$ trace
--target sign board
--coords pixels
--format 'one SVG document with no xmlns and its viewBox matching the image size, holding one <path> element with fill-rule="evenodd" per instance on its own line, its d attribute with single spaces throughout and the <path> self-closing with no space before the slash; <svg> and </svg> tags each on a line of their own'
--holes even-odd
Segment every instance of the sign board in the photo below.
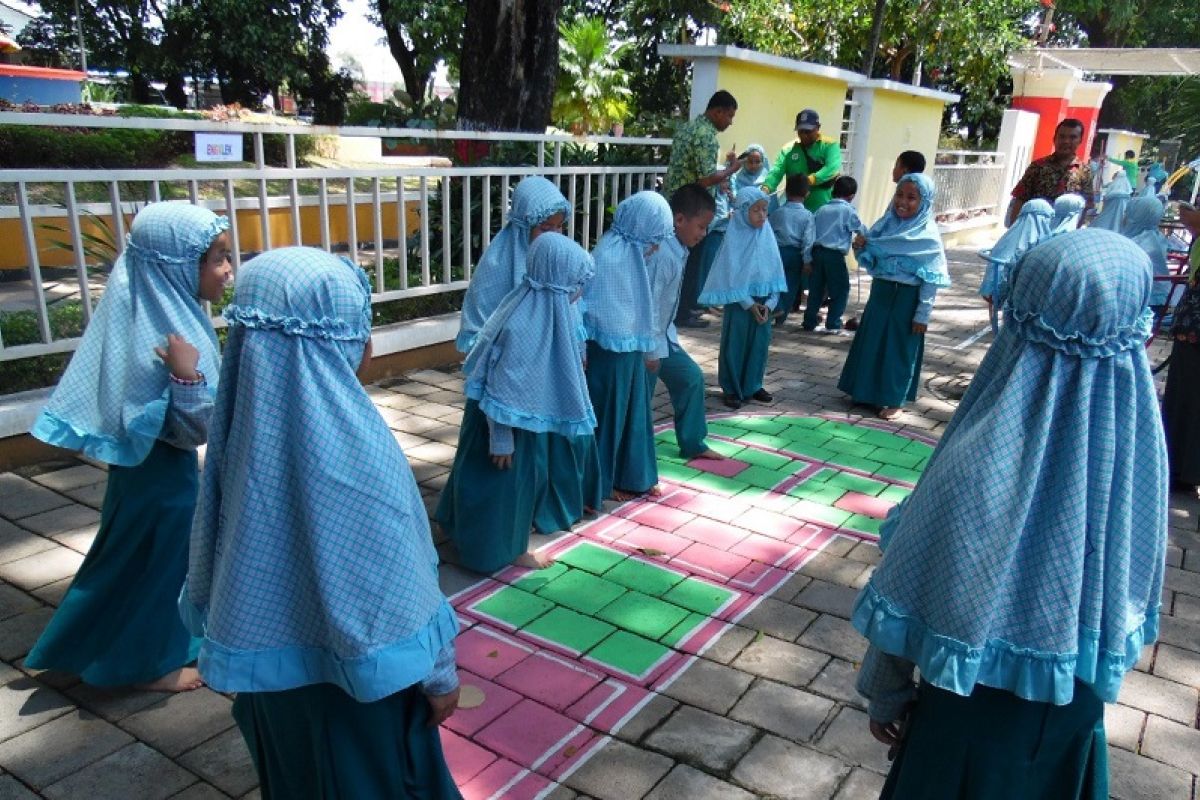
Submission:
<svg viewBox="0 0 1200 800">
<path fill-rule="evenodd" d="M 241 134 L 217 134 L 196 132 L 194 136 L 195 159 L 199 162 L 238 162 L 243 160 L 243 138 Z"/>
</svg>

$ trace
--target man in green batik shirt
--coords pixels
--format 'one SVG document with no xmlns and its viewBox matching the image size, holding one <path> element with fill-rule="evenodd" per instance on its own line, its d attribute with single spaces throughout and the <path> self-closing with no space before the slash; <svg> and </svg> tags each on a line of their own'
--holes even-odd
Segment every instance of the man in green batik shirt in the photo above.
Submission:
<svg viewBox="0 0 1200 800">
<path fill-rule="evenodd" d="M 818 113 L 812 109 L 805 109 L 796 116 L 796 126 L 797 142 L 784 146 L 764 181 L 763 188 L 768 194 L 773 194 L 789 175 L 800 174 L 807 176 L 811 191 L 803 204 L 809 211 L 815 212 L 830 201 L 834 180 L 840 175 L 842 162 L 839 142 L 820 136 L 820 122 Z"/>
</svg>

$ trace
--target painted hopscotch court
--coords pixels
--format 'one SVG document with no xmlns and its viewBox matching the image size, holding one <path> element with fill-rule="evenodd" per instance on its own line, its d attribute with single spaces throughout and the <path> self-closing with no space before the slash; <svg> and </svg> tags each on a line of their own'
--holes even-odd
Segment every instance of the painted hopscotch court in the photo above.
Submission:
<svg viewBox="0 0 1200 800">
<path fill-rule="evenodd" d="M 537 798 L 547 794 L 596 752 L 660 691 L 666 688 L 730 628 L 838 535 L 873 542 L 888 510 L 909 494 L 933 450 L 933 440 L 899 432 L 895 427 L 850 416 L 736 415 L 710 418 L 708 443 L 726 460 L 681 459 L 670 428 L 656 433 L 662 496 L 633 500 L 561 537 L 544 550 L 558 560 L 551 568 L 533 572 L 513 566 L 451 597 L 463 628 L 457 642 L 463 704 L 442 729 L 443 744 L 455 779 L 467 800 Z"/>
</svg>

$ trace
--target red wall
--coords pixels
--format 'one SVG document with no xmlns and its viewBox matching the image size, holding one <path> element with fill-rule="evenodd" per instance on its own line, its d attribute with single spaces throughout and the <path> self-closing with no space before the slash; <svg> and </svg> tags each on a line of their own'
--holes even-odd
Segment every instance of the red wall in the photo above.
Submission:
<svg viewBox="0 0 1200 800">
<path fill-rule="evenodd" d="M 1037 113 L 1040 118 L 1032 156 L 1035 160 L 1053 153 L 1054 128 L 1068 115 L 1068 102 L 1065 98 L 1021 96 L 1013 98 L 1012 108 Z"/>
<path fill-rule="evenodd" d="M 1066 116 L 1078 119 L 1085 125 L 1083 142 L 1077 154 L 1080 158 L 1085 160 L 1090 157 L 1092 145 L 1094 140 L 1097 127 L 1100 108 L 1069 106 Z"/>
</svg>

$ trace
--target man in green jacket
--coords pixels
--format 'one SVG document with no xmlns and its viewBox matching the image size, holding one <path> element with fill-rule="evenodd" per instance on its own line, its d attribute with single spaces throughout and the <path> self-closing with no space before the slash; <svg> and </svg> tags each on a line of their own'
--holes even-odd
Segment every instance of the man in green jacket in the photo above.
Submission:
<svg viewBox="0 0 1200 800">
<path fill-rule="evenodd" d="M 806 109 L 797 114 L 795 127 L 797 140 L 792 144 L 784 146 L 764 181 L 764 191 L 773 194 L 789 175 L 805 174 L 810 184 L 810 192 L 804 204 L 813 213 L 830 201 L 833 183 L 840 173 L 842 160 L 839 142 L 820 136 L 820 117 L 814 109 Z"/>
</svg>

